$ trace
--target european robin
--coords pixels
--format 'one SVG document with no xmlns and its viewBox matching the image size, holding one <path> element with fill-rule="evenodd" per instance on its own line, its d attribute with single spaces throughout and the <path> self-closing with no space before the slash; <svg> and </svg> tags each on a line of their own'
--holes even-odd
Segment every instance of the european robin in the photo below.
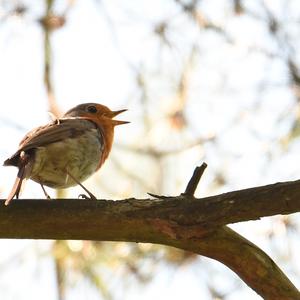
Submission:
<svg viewBox="0 0 300 300">
<path fill-rule="evenodd" d="M 48 186 L 54 188 L 67 188 L 78 184 L 88 193 L 91 198 L 97 199 L 80 183 L 89 177 L 101 167 L 108 156 L 112 146 L 115 126 L 128 123 L 127 121 L 114 120 L 113 118 L 126 110 L 111 111 L 108 107 L 95 103 L 85 103 L 77 106 L 65 113 L 63 117 L 45 125 L 34 129 L 25 135 L 20 143 L 18 151 L 4 162 L 4 166 L 15 166 L 19 168 L 18 174 L 13 187 L 5 202 L 7 206 L 14 197 L 18 198 L 20 193 L 22 183 L 24 179 L 31 179 L 40 184 L 47 198 L 50 198 L 43 187 Z"/>
</svg>

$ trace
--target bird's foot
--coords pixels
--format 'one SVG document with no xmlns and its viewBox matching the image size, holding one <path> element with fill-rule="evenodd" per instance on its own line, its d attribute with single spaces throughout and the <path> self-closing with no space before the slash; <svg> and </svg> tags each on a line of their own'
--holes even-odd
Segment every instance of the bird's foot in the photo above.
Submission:
<svg viewBox="0 0 300 300">
<path fill-rule="evenodd" d="M 88 196 L 84 194 L 79 194 L 78 198 L 84 199 L 87 200 L 97 200 L 97 198 L 91 193 L 90 192 L 89 196 Z"/>
<path fill-rule="evenodd" d="M 80 186 L 81 186 L 82 189 L 88 193 L 89 197 L 84 194 L 80 194 L 78 197 L 80 198 L 92 200 L 97 200 L 97 199 L 87 188 L 83 186 L 84 185 L 79 182 L 81 181 L 78 181 L 66 168 L 65 170 L 68 175 L 69 176 Z"/>
</svg>

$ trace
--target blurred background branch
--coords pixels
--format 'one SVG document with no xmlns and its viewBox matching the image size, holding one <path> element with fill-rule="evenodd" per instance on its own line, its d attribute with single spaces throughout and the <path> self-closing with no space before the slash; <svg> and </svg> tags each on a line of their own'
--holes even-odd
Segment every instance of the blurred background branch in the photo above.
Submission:
<svg viewBox="0 0 300 300">
<path fill-rule="evenodd" d="M 2 106 L 0 113 L 0 132 L 6 141 L 0 152 L 3 160 L 9 156 L 24 132 L 47 121 L 46 110 L 58 115 L 81 102 L 94 101 L 118 108 L 129 107 L 128 117 L 132 124 L 116 132 L 116 141 L 111 160 L 87 185 L 98 195 L 109 198 L 144 197 L 149 190 L 157 194 L 180 194 L 195 164 L 205 160 L 210 166 L 198 195 L 214 194 L 236 189 L 299 178 L 298 163 L 300 125 L 299 86 L 299 39 L 300 6 L 297 0 L 283 1 L 243 1 L 179 0 L 130 2 L 98 0 L 46 0 L 38 2 L 27 0 L 1 0 L 0 5 L 0 95 Z M 49 259 L 56 267 L 40 267 L 40 272 L 54 269 L 60 299 L 72 299 L 74 291 L 85 291 L 81 298 L 96 294 L 100 298 L 128 299 L 141 298 L 139 287 L 152 299 L 167 286 L 167 293 L 174 292 L 173 299 L 187 297 L 180 293 L 178 281 L 186 284 L 190 299 L 227 299 L 257 297 L 221 266 L 186 252 L 147 244 L 105 243 L 61 241 L 50 245 L 32 241 L 33 249 L 46 248 L 41 257 L 38 250 L 32 256 L 33 264 Z M 271 220 L 235 225 L 243 234 L 269 252 L 287 271 L 289 276 L 299 285 L 298 242 L 299 220 L 297 216 L 279 216 Z M 14 244 L 11 258 L 6 254 L 12 252 L 8 242 L 3 242 L 2 264 L 11 265 L 13 279 L 18 271 L 23 285 L 18 289 L 23 298 L 40 299 L 39 286 L 44 296 L 43 284 L 36 284 L 36 277 L 27 276 L 29 268 L 24 262 L 31 261 L 20 240 L 20 247 Z M 8 275 L 7 270 L 3 276 L 3 299 L 20 298 Z M 15 173 L 1 169 L 0 194 L 5 197 Z M 24 196 L 40 198 L 39 190 L 30 187 Z M 78 195 L 77 189 L 69 191 L 58 191 L 57 196 Z M 46 272 L 45 282 L 48 288 L 50 273 Z"/>
</svg>

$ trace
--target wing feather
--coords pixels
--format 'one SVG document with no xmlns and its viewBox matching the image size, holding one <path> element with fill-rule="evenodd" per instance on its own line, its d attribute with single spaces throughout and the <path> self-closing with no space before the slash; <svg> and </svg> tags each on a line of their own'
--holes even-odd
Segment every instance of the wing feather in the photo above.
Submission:
<svg viewBox="0 0 300 300">
<path fill-rule="evenodd" d="M 73 138 L 77 137 L 81 135 L 87 130 L 97 128 L 96 124 L 88 120 L 77 119 L 62 119 L 57 122 L 50 123 L 44 126 L 36 128 L 31 131 L 24 137 L 20 143 L 19 148 L 16 153 L 15 153 L 8 159 L 4 163 L 5 166 L 11 165 L 18 166 L 19 162 L 19 156 L 22 151 L 26 152 L 39 147 L 64 140 L 68 138 Z"/>
</svg>

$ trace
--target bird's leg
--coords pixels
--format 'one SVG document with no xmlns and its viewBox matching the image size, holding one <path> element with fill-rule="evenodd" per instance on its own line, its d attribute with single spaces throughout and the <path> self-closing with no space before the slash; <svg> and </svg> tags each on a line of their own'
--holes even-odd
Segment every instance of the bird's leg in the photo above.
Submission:
<svg viewBox="0 0 300 300">
<path fill-rule="evenodd" d="M 89 197 L 85 196 L 87 195 L 81 194 L 79 196 L 85 199 L 97 200 L 97 198 L 85 187 L 69 172 L 68 171 L 66 168 L 65 170 L 68 175 L 69 176 L 85 191 L 88 193 Z"/>
<path fill-rule="evenodd" d="M 41 182 L 40 185 L 43 191 L 45 196 L 46 196 L 47 199 L 51 199 L 51 198 L 47 192 L 46 191 L 43 184 Z"/>
</svg>

